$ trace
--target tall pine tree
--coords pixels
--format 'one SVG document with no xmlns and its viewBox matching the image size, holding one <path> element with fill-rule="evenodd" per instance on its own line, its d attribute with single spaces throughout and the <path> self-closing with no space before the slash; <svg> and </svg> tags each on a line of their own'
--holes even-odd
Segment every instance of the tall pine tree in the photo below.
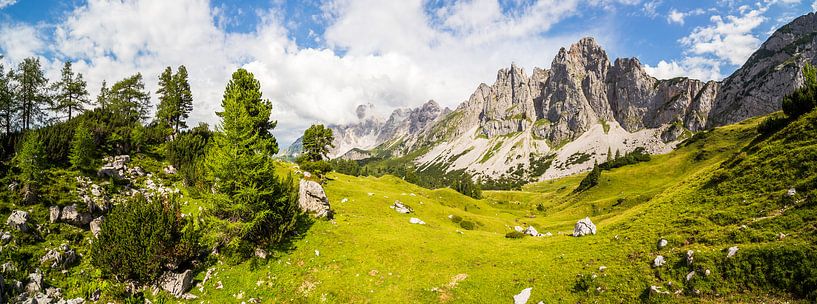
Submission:
<svg viewBox="0 0 817 304">
<path fill-rule="evenodd" d="M 135 121 L 139 121 L 147 118 L 150 106 L 150 99 L 149 92 L 145 91 L 145 87 L 141 73 L 137 73 L 114 84 L 110 90 L 110 110 L 114 112 L 119 112 L 125 115 L 130 119 Z"/>
<path fill-rule="evenodd" d="M 269 101 L 261 98 L 260 84 L 250 72 L 240 68 L 234 73 L 226 88 L 222 102 L 223 111 L 216 114 L 222 119 L 215 131 L 213 146 L 209 149 L 205 162 L 209 172 L 208 176 L 214 187 L 215 193 L 212 197 L 215 215 L 231 223 L 227 236 L 230 240 L 225 249 L 228 254 L 246 258 L 252 253 L 246 249 L 252 248 L 254 243 L 269 244 L 276 243 L 283 239 L 286 234 L 294 229 L 295 219 L 297 212 L 297 190 L 291 177 L 282 179 L 276 176 L 272 157 L 277 151 L 277 145 L 269 131 L 274 124 L 270 119 L 271 105 Z"/>
<path fill-rule="evenodd" d="M 159 89 L 157 92 L 160 96 L 160 102 L 158 106 L 157 119 L 168 127 L 172 129 L 174 135 L 179 133 L 182 128 L 188 128 L 185 121 L 189 116 L 189 114 L 192 110 L 192 96 L 186 68 L 183 65 L 178 68 L 177 73 L 173 75 L 171 67 L 167 67 L 159 77 Z"/>
<path fill-rule="evenodd" d="M 3 64 L 0 64 L 0 124 L 5 129 L 5 133 L 9 134 L 14 128 L 15 117 L 18 110 L 18 106 L 14 97 L 13 74 L 13 70 L 9 70 L 6 74 Z"/>
<path fill-rule="evenodd" d="M 328 128 L 321 124 L 313 125 L 304 132 L 303 141 L 303 157 L 308 161 L 321 161 L 328 157 L 329 148 L 334 147 L 333 142 L 334 138 L 332 129 Z"/>
<path fill-rule="evenodd" d="M 105 110 L 109 108 L 110 100 L 110 90 L 107 86 L 107 81 L 103 80 L 101 88 L 96 100 L 97 104 L 101 110 Z"/>
<path fill-rule="evenodd" d="M 55 105 L 54 109 L 58 112 L 63 112 L 67 114 L 70 121 L 74 113 L 78 114 L 85 109 L 85 105 L 89 104 L 87 85 L 83 78 L 82 74 L 76 73 L 72 70 L 72 62 L 66 61 L 62 70 L 60 80 L 54 84 L 55 98 Z"/>
<path fill-rule="evenodd" d="M 38 189 L 43 179 L 43 171 L 45 167 L 45 158 L 43 142 L 39 135 L 35 130 L 26 134 L 21 147 L 12 160 L 12 164 L 19 170 L 18 180 L 22 183 L 21 191 L 23 196 L 23 201 L 28 204 L 35 203 L 38 196 Z"/>
<path fill-rule="evenodd" d="M 27 130 L 44 121 L 49 103 L 47 92 L 48 81 L 45 77 L 38 58 L 26 58 L 18 65 L 18 69 L 14 74 L 14 79 L 17 84 L 15 95 L 20 107 L 20 116 L 22 129 Z"/>
</svg>

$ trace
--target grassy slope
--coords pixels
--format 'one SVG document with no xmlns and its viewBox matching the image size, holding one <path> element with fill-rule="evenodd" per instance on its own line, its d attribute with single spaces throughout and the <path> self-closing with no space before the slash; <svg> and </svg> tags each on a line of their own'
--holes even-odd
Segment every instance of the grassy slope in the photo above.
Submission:
<svg viewBox="0 0 817 304">
<path fill-rule="evenodd" d="M 667 155 L 655 156 L 652 161 L 604 172 L 600 185 L 582 194 L 571 193 L 583 176 L 576 176 L 527 186 L 524 192 L 498 191 L 485 192 L 486 199 L 477 201 L 448 190 L 425 190 L 392 177 L 375 178 L 334 175 L 325 188 L 338 215 L 335 222 L 317 221 L 303 238 L 295 241 L 290 249 L 254 271 L 249 271 L 249 263 L 235 267 L 219 265 L 216 280 L 225 281 L 225 290 L 215 290 L 209 285 L 201 300 L 232 301 L 240 289 L 245 292 L 244 298 L 252 297 L 287 302 L 317 301 L 342 302 L 507 302 L 523 288 L 534 287 L 531 302 L 571 302 L 583 299 L 624 302 L 643 299 L 647 286 L 656 285 L 672 290 L 682 288 L 686 269 L 681 264 L 683 253 L 690 248 L 699 251 L 700 267 L 709 267 L 719 276 L 715 256 L 721 256 L 723 248 L 740 243 L 743 249 L 778 242 L 798 246 L 803 239 L 790 237 L 781 242 L 774 237 L 750 241 L 718 236 L 736 230 L 741 222 L 720 225 L 708 220 L 717 204 L 691 204 L 709 194 L 701 188 L 723 161 L 740 154 L 756 135 L 755 128 L 760 118 L 698 136 L 697 140 Z M 744 290 L 737 285 L 720 284 L 702 292 L 702 299 L 719 301 L 761 296 L 775 298 L 774 292 Z M 541 232 L 552 231 L 555 237 L 512 240 L 503 237 L 513 225 L 532 224 Z M 599 235 L 574 239 L 567 236 L 576 220 L 590 215 L 599 227 Z M 451 213 L 479 223 L 478 230 L 466 231 L 446 218 Z M 658 253 L 667 256 L 673 266 L 654 271 L 649 264 Z M 388 208 L 397 199 L 413 207 L 416 215 L 403 215 Z M 603 292 L 573 290 L 579 276 L 599 276 L 586 282 L 591 291 L 599 287 Z M 660 237 L 670 239 L 670 246 L 660 251 L 654 246 Z M 696 281 L 687 284 L 688 293 L 709 283 Z M 429 223 L 423 226 L 409 224 L 408 219 L 414 216 Z M 450 288 L 449 283 L 460 273 L 468 277 Z M 675 301 L 696 301 L 701 300 L 687 296 Z M 597 269 L 602 265 L 608 268 L 603 273 Z M 540 203 L 546 211 L 535 210 Z M 763 234 L 777 234 L 763 230 Z"/>
</svg>

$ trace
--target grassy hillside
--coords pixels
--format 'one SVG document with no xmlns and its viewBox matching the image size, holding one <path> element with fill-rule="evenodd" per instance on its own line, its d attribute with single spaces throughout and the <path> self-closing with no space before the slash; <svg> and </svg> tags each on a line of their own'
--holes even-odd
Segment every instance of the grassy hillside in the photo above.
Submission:
<svg viewBox="0 0 817 304">
<path fill-rule="evenodd" d="M 214 302 L 233 301 L 243 291 L 243 298 L 257 298 L 279 302 L 508 302 L 524 288 L 533 287 L 531 302 L 619 301 L 738 301 L 763 299 L 774 302 L 814 296 L 814 222 L 815 130 L 816 114 L 809 115 L 769 138 L 757 138 L 756 127 L 761 118 L 699 134 L 673 153 L 654 157 L 652 161 L 603 172 L 600 185 L 581 194 L 572 194 L 582 175 L 527 186 L 523 191 L 486 191 L 484 200 L 474 200 L 450 190 L 426 190 L 393 177 L 356 177 L 334 174 L 325 187 L 337 213 L 336 221 L 315 221 L 304 235 L 266 264 L 217 265 L 213 281 L 222 280 L 225 289 L 206 288 L 200 299 Z M 579 238 L 568 236 L 577 220 L 589 215 L 599 227 L 599 235 Z M 535 226 L 541 233 L 552 232 L 553 237 L 508 239 L 503 236 L 517 224 Z M 389 208 L 397 200 L 409 204 L 417 214 L 401 215 Z M 450 214 L 478 224 L 476 230 L 466 230 L 449 219 Z M 647 289 L 654 285 L 679 295 L 650 296 Z M 652 260 L 659 254 L 667 258 L 668 264 L 654 270 Z M 740 246 L 734 258 L 726 259 L 726 247 Z M 792 185 L 800 193 L 790 199 L 782 197 Z M 695 250 L 693 265 L 686 265 L 686 250 Z M 656 245 L 660 237 L 669 240 L 669 246 L 659 250 Z M 409 217 L 421 218 L 427 225 L 409 224 Z M 697 271 L 688 282 L 685 277 L 693 270 Z"/>
<path fill-rule="evenodd" d="M 504 303 L 525 288 L 533 288 L 529 303 L 596 302 L 657 302 L 806 301 L 815 299 L 817 271 L 815 249 L 817 214 L 814 201 L 817 178 L 817 112 L 812 112 L 772 135 L 759 136 L 756 130 L 763 117 L 697 134 L 670 154 L 654 156 L 651 161 L 602 172 L 600 184 L 582 193 L 573 193 L 584 175 L 527 185 L 522 191 L 486 191 L 479 201 L 448 189 L 428 190 L 394 177 L 355 177 L 332 173 L 324 186 L 337 217 L 332 221 L 321 220 L 305 222 L 294 236 L 265 259 L 255 258 L 237 265 L 225 263 L 219 254 L 212 254 L 198 264 L 192 303 L 264 302 L 391 303 L 413 302 L 436 303 Z M 38 240 L 2 250 L 2 261 L 21 261 L 16 272 L 6 273 L 6 277 L 22 280 L 48 249 L 67 242 L 82 256 L 78 264 L 64 271 L 48 269 L 46 285 L 63 288 L 67 298 L 89 296 L 99 287 L 105 300 L 123 299 L 125 286 L 104 280 L 86 257 L 90 232 L 64 224 L 48 224 L 48 209 L 41 205 L 28 206 L 34 222 L 50 232 Z M 64 194 L 75 188 L 74 171 L 49 170 L 50 184 L 43 191 L 67 205 L 72 199 Z M 163 181 L 180 187 L 183 195 L 182 211 L 186 216 L 205 217 L 211 206 L 171 176 Z M 569 237 L 576 221 L 588 215 L 598 227 L 597 236 Z M 504 236 L 516 226 L 530 226 L 554 236 L 510 239 Z M 143 154 L 133 161 L 150 171 L 159 171 L 163 164 Z M 388 207 L 398 200 L 415 209 L 414 214 L 400 214 Z M 19 207 L 5 199 L 0 207 L 3 218 Z M 665 256 L 667 264 L 656 269 L 650 266 L 657 255 Z M 649 286 L 657 286 L 673 295 L 650 295 Z M 170 299 L 163 291 L 155 296 L 148 292 L 145 297 L 155 300 Z M 278 174 L 296 171 L 291 165 L 279 164 Z M 726 259 L 726 248 L 739 246 L 736 256 Z M 694 263 L 686 263 L 686 251 L 694 249 Z M 426 225 L 410 224 L 412 216 L 421 219 Z M 659 249 L 656 244 L 663 237 L 669 246 Z M 24 240 L 25 234 L 14 232 L 14 238 Z M 205 231 L 204 240 L 215 231 Z M 787 195 L 792 186 L 797 194 Z"/>
</svg>

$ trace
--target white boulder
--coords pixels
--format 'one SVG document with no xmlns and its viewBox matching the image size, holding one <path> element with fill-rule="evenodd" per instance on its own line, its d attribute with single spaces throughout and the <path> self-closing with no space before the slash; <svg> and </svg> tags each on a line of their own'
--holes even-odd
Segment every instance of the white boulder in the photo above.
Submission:
<svg viewBox="0 0 817 304">
<path fill-rule="evenodd" d="M 589 217 L 587 217 L 578 221 L 575 226 L 573 236 L 579 237 L 592 234 L 595 235 L 597 231 L 595 226 L 592 222 Z"/>
</svg>

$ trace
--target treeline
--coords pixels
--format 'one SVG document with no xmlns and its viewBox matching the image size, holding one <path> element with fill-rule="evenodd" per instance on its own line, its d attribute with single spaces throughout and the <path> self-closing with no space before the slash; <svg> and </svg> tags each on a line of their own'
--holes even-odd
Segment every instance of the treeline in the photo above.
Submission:
<svg viewBox="0 0 817 304">
<path fill-rule="evenodd" d="M 577 193 L 585 191 L 597 185 L 598 185 L 603 171 L 608 171 L 617 168 L 642 162 L 646 162 L 651 160 L 650 154 L 646 152 L 646 149 L 642 147 L 638 147 L 630 152 L 628 152 L 622 157 L 617 149 L 615 156 L 612 155 L 610 147 L 608 148 L 607 161 L 600 165 L 596 162 L 591 170 L 580 183 L 573 193 Z"/>
</svg>

